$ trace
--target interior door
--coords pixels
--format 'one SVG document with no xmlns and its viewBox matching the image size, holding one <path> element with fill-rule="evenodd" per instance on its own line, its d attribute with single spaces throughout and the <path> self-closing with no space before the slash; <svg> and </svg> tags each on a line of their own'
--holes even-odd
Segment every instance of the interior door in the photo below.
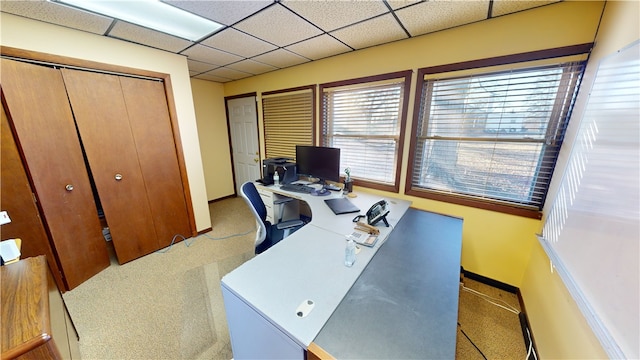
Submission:
<svg viewBox="0 0 640 360">
<path fill-rule="evenodd" d="M 95 202 L 62 77 L 59 71 L 55 69 L 6 59 L 2 59 L 1 85 L 7 114 L 14 127 L 40 207 L 44 216 L 61 267 L 69 290 L 73 288 L 110 265 L 109 257 L 99 221 Z"/>
<path fill-rule="evenodd" d="M 259 150 L 258 127 L 258 122 L 256 110 L 256 96 L 250 96 L 248 97 L 238 98 L 227 100 L 227 106 L 229 126 L 231 137 L 232 152 L 236 184 L 236 192 L 240 195 L 240 188 L 243 183 L 247 181 L 254 181 L 260 178 L 260 171 L 261 167 Z"/>
<path fill-rule="evenodd" d="M 129 117 L 130 124 L 145 185 L 156 232 L 161 247 L 169 246 L 176 235 L 181 235 L 187 238 L 192 236 L 188 210 L 178 160 L 163 82 L 126 77 L 119 77 Z M 177 237 L 176 242 L 182 238 Z"/>
<path fill-rule="evenodd" d="M 157 250 L 159 247 L 136 148 L 118 76 L 77 70 L 62 69 L 62 73 L 79 132 L 111 235 L 114 247 L 119 263 L 124 263 Z"/>
<path fill-rule="evenodd" d="M 23 258 L 43 255 L 47 257 L 49 267 L 59 288 L 64 291 L 66 289 L 60 269 L 59 269 L 37 207 L 29 181 L 3 107 L 0 107 L 1 112 L 0 141 L 1 148 L 0 157 L 0 209 L 7 211 L 13 222 L 0 226 L 0 240 L 20 238 L 22 242 L 20 251 Z"/>
</svg>

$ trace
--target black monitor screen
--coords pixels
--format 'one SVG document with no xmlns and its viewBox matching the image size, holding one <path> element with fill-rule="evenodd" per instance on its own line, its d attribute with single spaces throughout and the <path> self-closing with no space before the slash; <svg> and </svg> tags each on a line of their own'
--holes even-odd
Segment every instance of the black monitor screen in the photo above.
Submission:
<svg viewBox="0 0 640 360">
<path fill-rule="evenodd" d="M 340 149 L 336 148 L 312 146 L 296 145 L 296 162 L 298 174 L 320 179 L 320 181 L 328 180 L 338 182 L 340 181 Z"/>
</svg>

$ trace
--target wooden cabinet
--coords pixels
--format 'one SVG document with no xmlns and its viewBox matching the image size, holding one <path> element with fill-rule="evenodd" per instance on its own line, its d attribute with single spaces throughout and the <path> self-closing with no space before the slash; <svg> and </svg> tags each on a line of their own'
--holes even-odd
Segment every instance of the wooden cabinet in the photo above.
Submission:
<svg viewBox="0 0 640 360">
<path fill-rule="evenodd" d="M 1 327 L 2 331 L 1 340 L 1 359 L 79 359 L 78 337 L 65 306 L 61 295 L 47 268 L 45 256 L 40 256 L 21 260 L 17 262 L 0 268 L 0 274 L 3 290 L 1 294 Z"/>
<path fill-rule="evenodd" d="M 191 237 L 195 232 L 186 178 L 181 167 L 163 81 L 80 70 L 61 69 L 6 59 L 2 59 L 2 80 L 3 102 L 48 233 L 50 242 L 68 289 L 73 288 L 109 265 L 109 258 L 98 214 L 104 214 L 104 221 L 108 225 L 118 261 L 124 263 L 169 245 L 176 235 Z"/>
</svg>

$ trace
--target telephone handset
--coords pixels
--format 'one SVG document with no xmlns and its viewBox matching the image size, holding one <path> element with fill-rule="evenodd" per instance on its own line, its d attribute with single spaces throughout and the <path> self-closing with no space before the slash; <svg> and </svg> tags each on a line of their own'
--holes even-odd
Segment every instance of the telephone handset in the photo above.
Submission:
<svg viewBox="0 0 640 360">
<path fill-rule="evenodd" d="M 386 218 L 387 214 L 390 212 L 389 205 L 387 201 L 383 199 L 373 204 L 366 214 L 367 222 L 370 225 L 374 225 L 382 220 L 388 228 L 390 226 Z"/>
</svg>

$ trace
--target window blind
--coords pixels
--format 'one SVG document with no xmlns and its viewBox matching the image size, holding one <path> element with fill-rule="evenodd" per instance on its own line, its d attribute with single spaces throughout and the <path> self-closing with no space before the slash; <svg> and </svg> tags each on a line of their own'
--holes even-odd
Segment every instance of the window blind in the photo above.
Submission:
<svg viewBox="0 0 640 360">
<path fill-rule="evenodd" d="M 598 65 L 591 90 L 582 92 L 588 98 L 580 124 L 556 193 L 549 203 L 540 241 L 567 288 L 610 357 L 636 359 L 640 357 L 640 326 L 639 322 L 640 282 L 639 256 L 640 252 L 640 164 L 638 152 L 640 145 L 640 41 L 635 43 L 603 59 Z"/>
<path fill-rule="evenodd" d="M 412 177 L 412 188 L 475 198 L 492 202 L 540 210 L 544 201 L 584 68 L 584 62 L 572 62 L 563 64 L 471 75 L 454 78 L 424 79 Z"/>
<path fill-rule="evenodd" d="M 262 100 L 265 141 L 266 158 L 281 157 L 295 158 L 295 145 L 313 145 L 314 137 L 314 90 L 311 88 L 299 91 L 291 91 L 279 93 L 271 95 L 264 95 Z"/>
<path fill-rule="evenodd" d="M 396 78 L 379 81 L 366 81 L 345 86 L 323 88 L 323 145 L 341 148 L 341 169 L 350 168 L 352 178 L 385 185 L 396 186 L 398 159 L 401 140 L 401 130 L 405 115 L 404 106 L 407 78 Z"/>
</svg>

